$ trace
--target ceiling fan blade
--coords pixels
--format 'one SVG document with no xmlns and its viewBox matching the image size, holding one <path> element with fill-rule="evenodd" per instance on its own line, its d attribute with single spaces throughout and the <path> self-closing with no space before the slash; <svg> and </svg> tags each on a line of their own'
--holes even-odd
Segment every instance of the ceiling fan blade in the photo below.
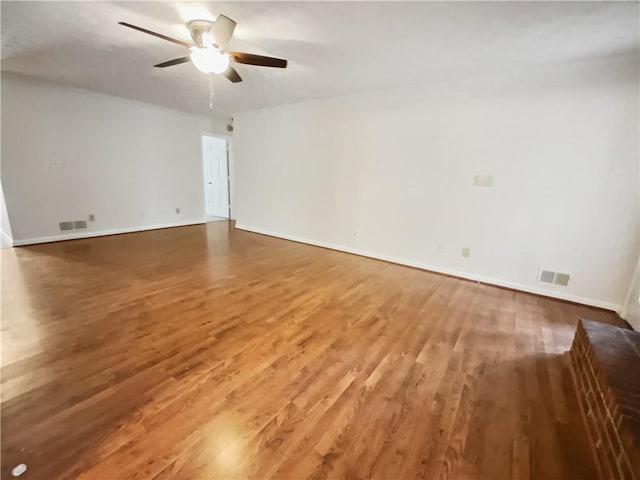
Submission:
<svg viewBox="0 0 640 480">
<path fill-rule="evenodd" d="M 142 32 L 171 42 L 180 45 L 187 47 L 191 47 L 191 44 L 159 33 L 155 32 L 124 22 L 118 22 L 120 25 Z"/>
<path fill-rule="evenodd" d="M 271 67 L 282 68 L 287 68 L 287 60 L 247 53 L 230 51 L 228 53 L 232 58 L 235 62 L 252 65 Z"/>
<path fill-rule="evenodd" d="M 242 79 L 238 73 L 233 67 L 229 66 L 227 70 L 224 73 L 225 77 L 229 79 L 232 83 L 237 83 L 242 81 Z"/>
<path fill-rule="evenodd" d="M 211 29 L 211 33 L 216 43 L 220 49 L 224 49 L 229 42 L 237 25 L 235 21 L 224 15 L 220 14 L 215 21 Z"/>
<path fill-rule="evenodd" d="M 181 57 L 174 59 L 158 64 L 154 65 L 154 67 L 163 68 L 176 65 L 182 64 L 187 62 L 191 59 L 187 56 L 183 57 Z"/>
</svg>

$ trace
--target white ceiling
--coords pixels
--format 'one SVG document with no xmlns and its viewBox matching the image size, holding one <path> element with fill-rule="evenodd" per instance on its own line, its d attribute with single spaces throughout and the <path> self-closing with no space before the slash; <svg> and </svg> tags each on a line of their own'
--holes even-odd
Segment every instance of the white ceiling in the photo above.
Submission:
<svg viewBox="0 0 640 480">
<path fill-rule="evenodd" d="M 555 63 L 639 52 L 638 2 L 257 2 L 2 2 L 2 70 L 189 111 L 209 114 L 208 78 L 189 63 L 164 69 L 152 68 L 155 63 L 185 55 L 185 48 L 117 25 L 120 20 L 190 41 L 185 22 L 195 18 L 223 13 L 239 22 L 228 49 L 288 58 L 290 66 L 284 70 L 241 65 L 235 65 L 245 82 L 233 85 L 223 77 L 216 77 L 214 114 L 225 115 L 232 112 L 311 99 L 406 86 L 528 68 Z"/>
</svg>

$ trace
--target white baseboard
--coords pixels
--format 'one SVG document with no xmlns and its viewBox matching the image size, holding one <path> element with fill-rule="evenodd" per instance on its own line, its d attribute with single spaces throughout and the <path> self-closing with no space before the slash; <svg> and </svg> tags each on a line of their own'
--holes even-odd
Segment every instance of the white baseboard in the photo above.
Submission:
<svg viewBox="0 0 640 480">
<path fill-rule="evenodd" d="M 88 238 L 127 233 L 131 233 L 152 230 L 193 225 L 206 223 L 202 220 L 193 220 L 191 221 L 141 226 L 106 230 L 96 231 L 86 231 L 42 237 L 23 239 L 13 239 L 13 246 L 23 246 L 44 243 L 54 242 L 67 240 Z"/>
<path fill-rule="evenodd" d="M 4 231 L 0 230 L 0 248 L 9 248 L 13 246 L 14 244 L 13 239 Z"/>
<path fill-rule="evenodd" d="M 504 287 L 524 292 L 560 299 L 613 311 L 618 311 L 621 305 L 595 299 L 549 290 L 542 288 L 465 272 L 412 261 L 400 258 L 369 252 L 339 245 L 312 240 L 305 238 L 265 230 L 236 223 L 235 228 L 246 231 L 316 246 L 398 264 L 432 272 L 440 273 L 460 278 L 476 281 L 481 283 Z"/>
<path fill-rule="evenodd" d="M 634 290 L 635 289 L 640 278 L 640 256 L 636 263 L 633 275 L 629 283 L 629 287 L 625 296 L 625 298 L 618 313 L 625 320 L 629 321 L 628 317 L 628 307 L 634 302 L 638 300 L 633 298 L 632 299 Z"/>
</svg>

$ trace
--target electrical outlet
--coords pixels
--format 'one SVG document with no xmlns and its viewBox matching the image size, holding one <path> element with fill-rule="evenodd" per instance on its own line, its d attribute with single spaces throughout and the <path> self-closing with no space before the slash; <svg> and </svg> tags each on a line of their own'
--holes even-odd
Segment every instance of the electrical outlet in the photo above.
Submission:
<svg viewBox="0 0 640 480">
<path fill-rule="evenodd" d="M 176 208 L 176 210 L 175 208 L 176 214 L 180 214 L 180 208 Z"/>
<path fill-rule="evenodd" d="M 471 257 L 470 256 L 470 249 L 467 247 L 466 247 L 462 249 L 462 254 L 461 252 L 462 257 L 467 258 Z"/>
<path fill-rule="evenodd" d="M 89 221 L 95 221 L 95 215 L 93 214 L 89 214 Z"/>
<path fill-rule="evenodd" d="M 493 186 L 494 181 L 492 176 L 486 175 L 478 175 L 474 177 L 474 185 L 477 186 L 485 186 L 489 187 Z"/>
<path fill-rule="evenodd" d="M 63 162 L 60 160 L 48 160 L 47 162 L 47 166 L 50 168 L 60 168 L 63 166 Z"/>
</svg>

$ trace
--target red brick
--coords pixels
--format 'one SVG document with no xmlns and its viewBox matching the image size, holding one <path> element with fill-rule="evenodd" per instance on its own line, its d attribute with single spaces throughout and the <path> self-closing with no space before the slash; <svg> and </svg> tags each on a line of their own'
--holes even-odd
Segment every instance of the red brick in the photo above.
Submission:
<svg viewBox="0 0 640 480">
<path fill-rule="evenodd" d="M 590 440 L 594 445 L 598 463 L 605 478 L 640 480 L 640 353 L 640 333 L 629 330 L 580 319 L 572 345 L 570 356 L 578 397 L 588 430 Z"/>
</svg>

